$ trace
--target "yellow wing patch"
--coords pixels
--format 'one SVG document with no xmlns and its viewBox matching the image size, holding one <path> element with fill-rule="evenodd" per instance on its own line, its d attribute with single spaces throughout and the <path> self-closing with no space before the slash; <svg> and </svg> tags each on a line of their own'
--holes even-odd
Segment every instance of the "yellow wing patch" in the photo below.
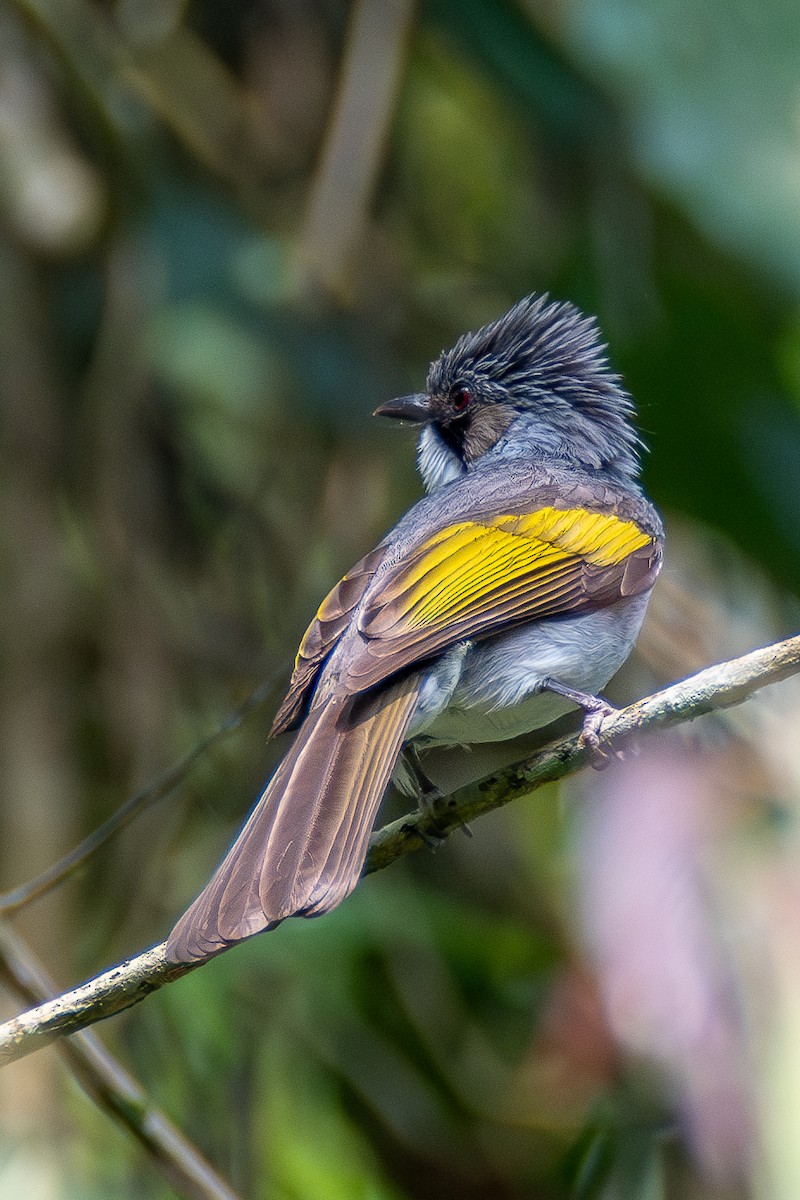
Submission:
<svg viewBox="0 0 800 1200">
<path fill-rule="evenodd" d="M 529 514 L 500 515 L 481 523 L 467 522 L 451 525 L 435 534 L 421 546 L 393 589 L 391 583 L 380 599 L 384 605 L 403 594 L 406 619 L 412 627 L 449 622 L 469 611 L 476 612 L 501 584 L 506 594 L 535 572 L 538 585 L 546 590 L 548 578 L 557 579 L 565 562 L 578 559 L 597 568 L 619 565 L 634 551 L 654 541 L 634 523 L 610 514 L 594 513 L 582 508 L 562 510 L 547 506 Z"/>
</svg>

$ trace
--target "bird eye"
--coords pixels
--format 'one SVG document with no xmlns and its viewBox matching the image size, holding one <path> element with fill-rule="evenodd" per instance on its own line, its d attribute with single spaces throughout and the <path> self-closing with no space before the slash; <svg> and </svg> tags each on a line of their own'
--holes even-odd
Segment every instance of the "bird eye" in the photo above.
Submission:
<svg viewBox="0 0 800 1200">
<path fill-rule="evenodd" d="M 450 397 L 453 409 L 457 412 L 463 412 L 468 406 L 472 397 L 470 392 L 465 386 L 456 386 L 450 390 Z"/>
</svg>

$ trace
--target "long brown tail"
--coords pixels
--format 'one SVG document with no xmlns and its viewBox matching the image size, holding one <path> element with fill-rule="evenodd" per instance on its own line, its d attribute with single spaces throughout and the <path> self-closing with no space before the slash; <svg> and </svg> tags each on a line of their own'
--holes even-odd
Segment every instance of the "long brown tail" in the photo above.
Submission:
<svg viewBox="0 0 800 1200">
<path fill-rule="evenodd" d="M 397 760 L 417 699 L 420 679 L 411 676 L 366 699 L 332 697 L 317 709 L 312 709 L 230 851 L 204 890 L 177 923 L 167 941 L 167 958 L 176 963 L 206 958 L 227 946 L 271 927 L 290 915 L 315 916 L 336 906 L 352 891 L 360 874 L 377 810 Z"/>
</svg>

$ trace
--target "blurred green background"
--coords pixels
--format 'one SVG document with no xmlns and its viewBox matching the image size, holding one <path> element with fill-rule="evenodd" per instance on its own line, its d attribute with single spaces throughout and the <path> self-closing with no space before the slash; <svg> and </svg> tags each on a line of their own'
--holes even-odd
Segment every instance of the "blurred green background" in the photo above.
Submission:
<svg viewBox="0 0 800 1200">
<path fill-rule="evenodd" d="M 170 800 L 153 808 L 53 895 L 28 907 L 14 921 L 64 987 L 162 938 L 216 863 L 281 750 L 264 739 L 298 640 L 323 594 L 419 494 L 411 434 L 370 421 L 377 403 L 420 386 L 429 360 L 463 331 L 498 315 L 523 294 L 546 290 L 595 314 L 640 409 L 647 489 L 668 519 L 668 557 L 637 655 L 611 693 L 620 700 L 795 630 L 800 579 L 800 13 L 795 0 L 463 0 L 106 0 L 0 0 L 0 562 L 0 870 L 7 889 L 35 874 L 199 741 L 260 683 L 274 678 L 274 694 L 231 736 L 218 740 Z M 641 1200 L 800 1196 L 800 880 L 796 805 L 800 796 L 800 694 L 788 683 L 716 724 L 706 723 L 642 756 L 630 772 L 570 781 L 484 820 L 466 837 L 369 879 L 340 910 L 318 922 L 291 922 L 166 989 L 101 1029 L 103 1038 L 242 1196 L 286 1200 L 425 1197 Z M 61 1200 L 175 1195 L 157 1167 L 75 1088 L 49 1051 L 0 1078 L 0 1196 Z"/>
</svg>

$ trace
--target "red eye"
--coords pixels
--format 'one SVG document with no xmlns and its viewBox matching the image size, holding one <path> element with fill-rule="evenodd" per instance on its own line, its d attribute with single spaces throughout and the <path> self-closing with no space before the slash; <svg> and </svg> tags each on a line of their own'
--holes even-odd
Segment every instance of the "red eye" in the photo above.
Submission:
<svg viewBox="0 0 800 1200">
<path fill-rule="evenodd" d="M 451 389 L 450 397 L 454 411 L 461 412 L 465 410 L 471 401 L 471 394 L 467 387 L 459 386 Z"/>
</svg>

